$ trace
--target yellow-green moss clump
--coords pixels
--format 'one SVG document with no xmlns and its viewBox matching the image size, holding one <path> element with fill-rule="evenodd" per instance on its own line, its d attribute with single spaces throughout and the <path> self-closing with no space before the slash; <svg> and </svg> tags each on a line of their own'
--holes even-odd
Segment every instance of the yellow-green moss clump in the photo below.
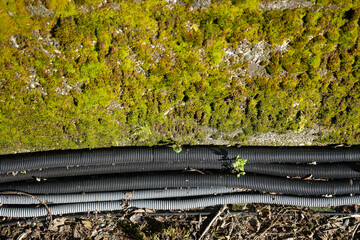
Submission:
<svg viewBox="0 0 360 240">
<path fill-rule="evenodd" d="M 205 128 L 225 133 L 236 132 L 232 142 L 246 143 L 247 137 L 254 133 L 273 131 L 284 133 L 288 131 L 302 131 L 316 124 L 331 133 L 318 138 L 327 143 L 360 143 L 360 56 L 359 33 L 360 2 L 356 0 L 319 0 L 310 8 L 275 11 L 260 11 L 257 6 L 262 1 L 240 0 L 212 1 L 211 7 L 194 10 L 194 0 L 185 0 L 180 5 L 158 0 L 136 1 L 44 0 L 0 1 L 0 152 L 64 148 L 73 148 L 139 144 L 147 145 L 176 142 L 181 144 L 202 142 L 206 136 Z M 258 47 L 262 52 L 256 53 L 254 45 Z"/>
</svg>

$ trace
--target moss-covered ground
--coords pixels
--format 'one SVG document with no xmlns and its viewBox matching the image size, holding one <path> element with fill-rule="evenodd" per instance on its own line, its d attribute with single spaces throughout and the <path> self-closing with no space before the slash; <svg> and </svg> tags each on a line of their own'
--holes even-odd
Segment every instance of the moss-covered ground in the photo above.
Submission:
<svg viewBox="0 0 360 240">
<path fill-rule="evenodd" d="M 341 144 L 360 144 L 360 41 L 359 34 L 360 0 L 318 0 L 309 8 L 285 10 L 259 11 L 259 3 L 265 1 L 241 0 L 212 1 L 210 8 L 194 10 L 192 0 L 185 0 L 178 4 L 157 0 L 138 1 L 60 0 L 7 0 L 0 3 L 0 153 L 7 153 L 17 151 L 115 146 L 124 145 L 187 144 L 202 143 L 206 135 L 205 129 L 210 128 L 216 132 L 211 137 L 216 138 L 217 133 L 237 133 L 229 142 L 245 144 L 251 134 L 273 131 L 280 133 L 301 132 L 316 125 L 325 130 L 318 133 L 318 143 Z M 260 42 L 268 52 L 256 53 L 251 50 Z M 238 47 L 245 42 L 249 45 L 244 51 Z M 255 67 L 255 74 L 248 73 L 251 66 Z"/>
</svg>

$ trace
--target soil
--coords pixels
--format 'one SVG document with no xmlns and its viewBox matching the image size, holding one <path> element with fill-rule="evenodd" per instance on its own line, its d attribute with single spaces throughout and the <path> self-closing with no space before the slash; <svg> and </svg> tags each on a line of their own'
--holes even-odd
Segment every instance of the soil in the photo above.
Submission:
<svg viewBox="0 0 360 240">
<path fill-rule="evenodd" d="M 0 235 L 2 239 L 93 239 L 97 240 L 114 239 L 199 239 L 206 229 L 210 225 L 203 239 L 325 239 L 359 239 L 358 228 L 360 224 L 358 216 L 348 214 L 358 210 L 358 206 L 332 209 L 328 208 L 311 208 L 287 207 L 276 205 L 249 204 L 241 206 L 224 206 L 223 214 L 217 217 L 213 224 L 209 224 L 221 208 L 198 209 L 203 215 L 192 215 L 190 211 L 174 212 L 179 216 L 166 216 L 170 213 L 159 213 L 139 211 L 124 213 L 109 213 L 105 215 L 77 217 L 65 216 L 55 218 L 52 225 L 48 226 L 50 220 L 37 221 L 33 219 L 28 222 L 20 222 L 16 224 L 0 227 Z M 17 219 L 2 219 L 4 225 Z M 338 211 L 340 215 L 334 215 L 333 211 Z"/>
</svg>

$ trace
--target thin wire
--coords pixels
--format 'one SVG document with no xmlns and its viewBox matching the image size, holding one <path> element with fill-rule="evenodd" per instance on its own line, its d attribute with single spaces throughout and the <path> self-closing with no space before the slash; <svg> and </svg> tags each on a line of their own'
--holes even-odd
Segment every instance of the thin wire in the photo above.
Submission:
<svg viewBox="0 0 360 240">
<path fill-rule="evenodd" d="M 44 201 L 37 197 L 33 195 L 27 193 L 21 192 L 0 192 L 1 195 L 20 195 L 27 196 L 33 198 L 37 200 L 44 205 L 48 212 L 50 217 L 50 226 L 52 225 L 53 221 L 52 214 L 48 206 Z"/>
</svg>

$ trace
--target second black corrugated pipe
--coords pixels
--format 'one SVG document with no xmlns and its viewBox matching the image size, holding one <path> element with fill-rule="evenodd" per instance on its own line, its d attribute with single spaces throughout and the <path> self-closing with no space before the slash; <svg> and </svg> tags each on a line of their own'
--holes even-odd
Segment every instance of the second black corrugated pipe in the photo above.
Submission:
<svg viewBox="0 0 360 240">
<path fill-rule="evenodd" d="M 166 162 L 162 163 L 148 163 L 144 164 L 134 163 L 121 164 L 101 165 L 82 166 L 74 167 L 68 167 L 50 168 L 38 170 L 30 170 L 23 172 L 18 172 L 17 174 L 7 173 L 0 174 L 0 183 L 11 182 L 26 180 L 37 178 L 45 178 L 70 177 L 75 176 L 98 175 L 104 174 L 123 173 L 149 172 L 156 171 L 176 171 L 190 169 L 188 170 L 195 169 L 201 170 L 208 169 L 222 169 L 229 168 L 230 164 L 228 164 L 217 162 Z"/>
<path fill-rule="evenodd" d="M 307 178 L 307 177 L 327 179 L 337 179 L 356 178 L 360 177 L 360 164 L 320 164 L 316 165 L 298 164 L 245 164 L 244 168 L 245 172 L 248 172 L 260 174 L 270 175 L 274 176 Z"/>
<path fill-rule="evenodd" d="M 98 165 L 88 166 L 53 168 L 38 170 L 29 170 L 15 175 L 11 173 L 6 173 L 0 174 L 0 183 L 11 182 L 40 178 L 52 178 L 78 176 L 95 175 L 119 173 L 151 172 L 154 171 L 169 171 L 190 170 L 194 169 L 201 170 L 228 170 L 232 168 L 231 161 L 226 162 L 172 162 L 139 164 L 135 163 L 108 165 Z M 317 165 L 297 164 L 255 164 L 249 163 L 244 166 L 245 172 L 276 176 L 288 177 L 298 177 L 305 178 L 310 176 L 313 178 L 335 179 L 350 178 L 360 178 L 360 164 L 321 164 Z"/>
<path fill-rule="evenodd" d="M 33 194 L 51 194 L 89 192 L 112 191 L 146 189 L 169 188 L 177 188 L 181 187 L 185 188 L 194 187 L 237 187 L 261 191 L 300 195 L 323 195 L 327 194 L 336 195 L 340 195 L 354 193 L 360 193 L 360 180 L 307 181 L 264 176 L 255 176 L 247 174 L 238 178 L 236 175 L 222 174 L 205 175 L 195 174 L 166 174 L 162 175 L 145 175 L 135 176 L 111 177 L 95 179 L 75 179 L 60 181 L 49 181 L 30 183 L 4 184 L 0 184 L 0 191 L 21 191 Z"/>
</svg>

